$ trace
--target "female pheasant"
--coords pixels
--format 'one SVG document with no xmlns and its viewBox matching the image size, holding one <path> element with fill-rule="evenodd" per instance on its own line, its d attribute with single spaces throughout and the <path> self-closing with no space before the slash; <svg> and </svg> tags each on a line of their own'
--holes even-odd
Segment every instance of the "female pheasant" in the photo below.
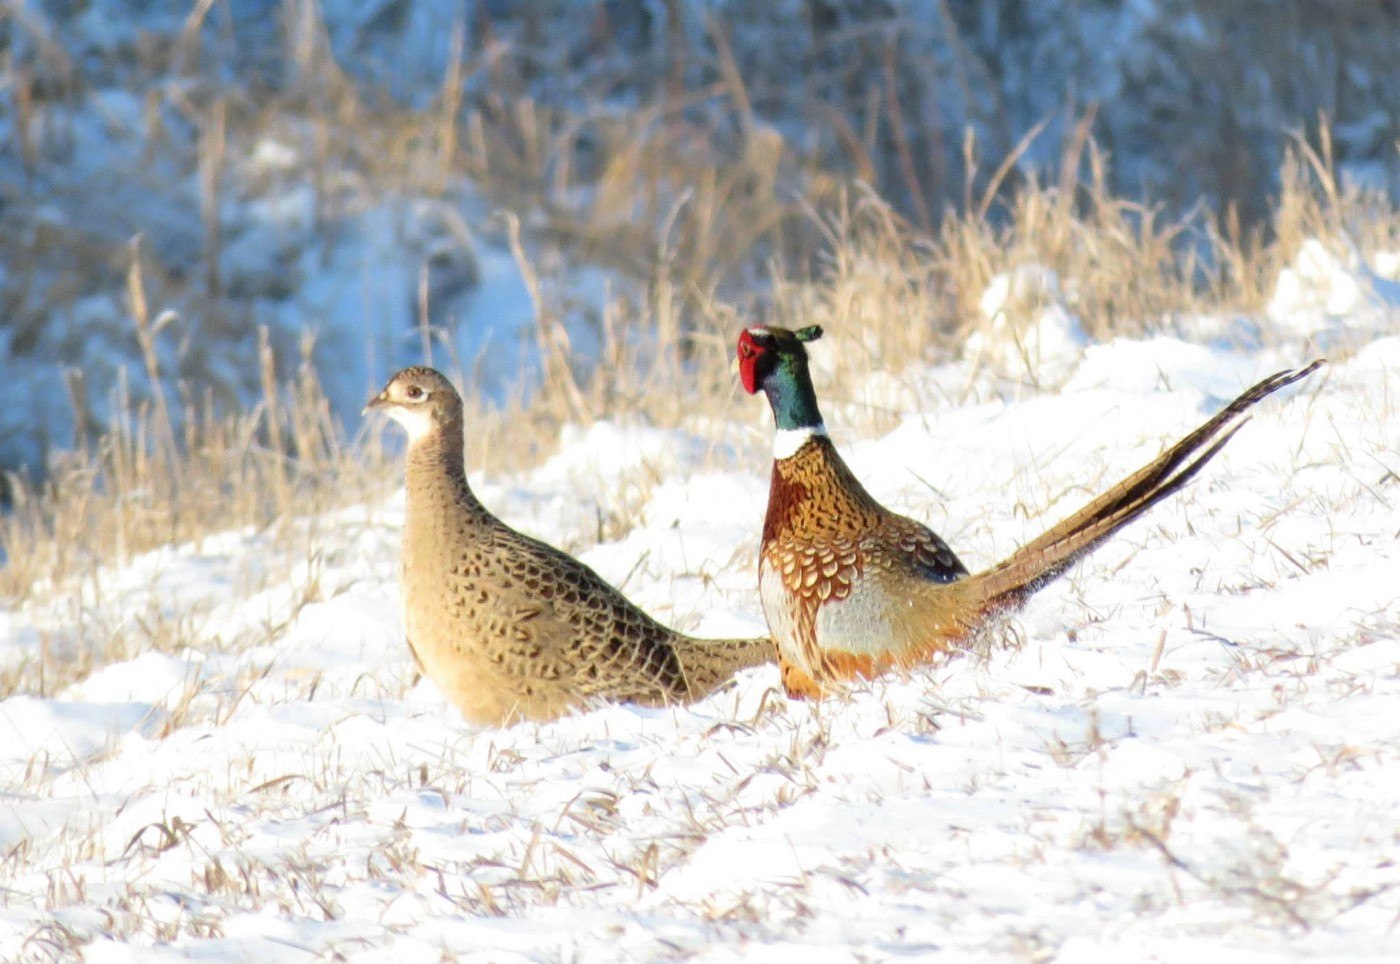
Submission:
<svg viewBox="0 0 1400 964">
<path fill-rule="evenodd" d="M 763 611 L 776 645 L 784 685 L 792 697 L 819 697 L 833 682 L 873 676 L 893 667 L 910 667 L 970 640 L 993 616 L 1016 607 L 1150 507 L 1183 487 L 1231 439 L 1244 413 L 1262 398 L 1318 369 L 1323 360 L 1264 379 L 1153 461 L 992 568 L 972 575 L 937 535 L 917 522 L 887 510 L 869 495 L 836 451 L 827 434 L 811 382 L 805 345 L 821 336 L 818 325 L 796 331 L 760 325 L 741 332 L 738 344 L 739 373 L 747 393 L 765 392 L 776 421 L 775 454 L 760 553 L 759 587 Z"/>
<path fill-rule="evenodd" d="M 547 720 L 601 699 L 656 706 L 699 700 L 721 686 L 739 669 L 770 662 L 774 646 L 768 639 L 695 639 L 664 626 L 644 613 L 581 561 L 509 527 L 482 506 L 468 485 L 464 464 L 463 407 L 460 396 L 444 376 L 431 368 L 413 367 L 399 371 L 365 409 L 387 414 L 408 431 L 406 503 L 402 550 L 402 589 L 406 635 L 414 660 L 470 722 L 499 726 L 523 719 Z"/>
</svg>

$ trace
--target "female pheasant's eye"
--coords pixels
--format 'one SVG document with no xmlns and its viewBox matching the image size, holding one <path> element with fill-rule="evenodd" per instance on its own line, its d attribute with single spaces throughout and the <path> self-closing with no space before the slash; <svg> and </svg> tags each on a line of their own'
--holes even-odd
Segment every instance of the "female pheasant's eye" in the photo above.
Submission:
<svg viewBox="0 0 1400 964">
<path fill-rule="evenodd" d="M 409 387 L 406 391 L 406 397 L 412 401 L 417 401 L 422 399 L 425 395 L 424 390 L 419 386 L 414 385 Z"/>
</svg>

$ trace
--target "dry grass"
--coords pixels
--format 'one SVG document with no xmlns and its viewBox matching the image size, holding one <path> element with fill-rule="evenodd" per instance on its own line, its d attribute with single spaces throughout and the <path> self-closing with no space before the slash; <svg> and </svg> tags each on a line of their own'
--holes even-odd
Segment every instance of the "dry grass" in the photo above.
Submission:
<svg viewBox="0 0 1400 964">
<path fill-rule="evenodd" d="M 193 123 L 202 232 L 202 270 L 176 276 L 135 245 L 110 249 L 95 239 L 58 237 L 6 254 L 15 273 L 36 272 L 70 241 L 82 240 L 83 263 L 126 264 L 125 309 L 151 395 L 139 399 L 118 383 L 110 422 L 38 471 L 9 478 L 12 509 L 0 519 L 0 596 L 15 605 L 61 595 L 157 546 L 193 542 L 230 529 L 286 527 L 383 490 L 395 471 L 374 441 L 352 446 L 332 419 L 320 386 L 314 342 L 276 351 L 277 333 L 261 332 L 251 368 L 261 401 L 249 411 L 227 413 L 228 388 L 214 383 L 213 360 L 181 356 L 179 372 L 170 370 L 162 340 L 173 316 L 149 306 L 173 304 L 200 315 L 203 327 L 247 340 L 247 327 L 220 271 L 220 206 L 234 187 L 251 196 L 277 188 L 239 165 L 249 146 L 273 136 L 300 144 L 299 166 L 281 176 L 314 185 L 317 223 L 329 230 L 344 211 L 384 194 L 436 195 L 464 183 L 510 212 L 498 237 L 513 250 L 532 294 L 544 379 L 496 407 L 469 397 L 469 458 L 474 469 L 517 470 L 552 452 L 560 425 L 620 417 L 685 428 L 714 440 L 716 457 L 757 442 L 734 427 L 753 423 L 729 368 L 734 333 L 755 319 L 826 326 L 837 350 L 822 390 L 837 402 L 851 400 L 871 372 L 899 374 L 909 361 L 951 354 L 980 321 L 976 301 L 995 275 L 1032 263 L 1051 269 L 1064 281 L 1068 306 L 1096 338 L 1156 330 L 1191 312 L 1257 312 L 1279 271 L 1307 237 L 1351 238 L 1364 250 L 1400 242 L 1400 219 L 1389 200 L 1341 184 L 1325 125 L 1313 138 L 1295 137 L 1270 229 L 1245 230 L 1231 211 L 1175 219 L 1115 196 L 1087 117 L 1069 138 L 1056 176 L 1024 178 L 1017 167 L 1034 131 L 993 172 L 978 171 L 972 142 L 967 143 L 963 210 L 905 220 L 882 198 L 759 121 L 722 31 L 714 33 L 718 82 L 691 97 L 677 93 L 626 111 L 573 112 L 536 103 L 520 75 L 525 61 L 500 45 L 457 45 L 437 102 L 415 111 L 375 99 L 347 80 L 335 63 L 312 4 L 287 4 L 287 37 L 296 75 L 274 102 L 253 104 L 188 71 L 202 4 L 181 37 L 145 51 L 150 75 L 170 78 L 151 92 L 150 150 L 164 149 L 160 106 Z M 592 317 L 596 355 L 576 352 L 561 297 L 538 277 L 542 250 L 576 264 L 600 265 L 630 282 Z M 46 114 L 83 95 L 85 77 L 57 48 L 46 47 L 31 71 L 63 82 L 21 85 L 25 157 L 41 165 Z M 55 676 L 51 667 L 10 674 L 0 691 L 52 687 L 141 643 L 96 645 L 93 661 Z M 86 388 L 75 375 L 68 389 L 80 429 L 94 425 Z M 483 71 L 493 78 L 489 97 L 463 101 L 460 78 Z M 700 125 L 691 109 L 701 101 L 725 104 L 726 125 Z M 23 336 L 57 306 L 34 305 L 14 323 Z M 93 282 L 71 279 L 51 290 L 58 299 L 75 299 Z M 855 432 L 879 426 L 890 414 L 870 408 Z M 1007 319 L 1014 334 L 1033 317 L 1032 303 Z"/>
<path fill-rule="evenodd" d="M 134 403 L 123 393 L 116 399 L 119 416 L 96 443 L 56 457 L 42 482 L 15 475 L 10 481 L 14 508 L 0 519 L 0 540 L 7 562 L 0 574 L 0 593 L 16 602 L 42 591 L 63 591 L 69 579 L 99 566 L 122 565 L 155 546 L 197 541 L 213 533 L 249 527 L 262 528 L 318 512 L 362 495 L 367 480 L 375 477 L 372 458 L 351 454 L 330 417 L 313 371 L 308 365 L 295 383 L 284 386 L 273 380 L 271 351 L 264 353 L 267 393 L 257 409 L 230 417 L 216 417 L 209 403 L 188 393 L 181 401 L 181 430 L 177 435 L 167 400 L 157 387 L 155 403 Z"/>
<path fill-rule="evenodd" d="M 1201 215 L 1190 223 L 1158 224 L 1152 212 L 1109 197 L 1099 174 L 1086 184 L 1026 185 L 999 205 L 991 188 L 972 213 L 946 218 L 933 238 L 914 230 L 867 190 L 842 191 L 823 212 L 808 204 L 804 217 L 825 251 L 815 271 L 772 270 L 766 316 L 779 323 L 827 325 L 841 351 L 823 390 L 840 403 L 872 372 L 897 373 L 908 360 L 951 353 L 976 320 L 976 297 L 996 273 L 1034 262 L 1075 281 L 1073 309 L 1098 337 L 1152 330 L 1187 312 L 1256 311 L 1269 292 L 1271 277 L 1305 238 L 1353 231 L 1362 246 L 1394 243 L 1400 222 L 1381 198 L 1339 188 L 1323 139 L 1319 148 L 1300 140 L 1290 160 L 1272 239 L 1233 237 L 1228 223 Z M 132 259 L 126 297 L 153 397 L 137 402 L 119 385 L 115 421 L 97 439 L 55 457 L 41 481 L 11 476 L 12 510 L 0 519 L 0 545 L 5 553 L 0 592 L 14 603 L 58 593 L 157 546 L 189 542 L 230 529 L 285 526 L 382 491 L 395 470 L 375 443 L 350 446 L 333 420 L 318 384 L 312 342 L 304 343 L 294 378 L 286 384 L 265 330 L 257 349 L 263 400 L 253 410 L 220 417 L 213 399 L 182 382 L 178 399 L 166 398 L 158 342 L 169 315 L 151 317 L 139 259 Z M 733 332 L 754 318 L 753 306 L 719 296 L 717 276 L 695 279 L 666 234 L 654 241 L 653 280 L 643 297 L 617 296 L 598 320 L 598 357 L 584 360 L 574 353 L 560 310 L 537 282 L 521 229 L 512 221 L 510 240 L 535 297 L 538 342 L 546 378 L 501 408 L 471 400 L 469 457 L 475 469 L 517 469 L 551 453 L 560 425 L 621 417 L 686 428 L 733 445 L 732 425 L 749 422 L 729 366 Z M 723 201 L 691 202 L 694 218 L 720 224 Z M 82 675 L 74 666 L 65 674 L 35 670 L 48 684 Z M 34 685 L 29 673 L 7 680 L 8 691 Z M 888 414 L 870 409 L 863 429 L 877 427 Z M 132 655 L 129 641 L 108 647 L 110 657 Z M 1181 246 L 1189 231 L 1197 244 Z"/>
<path fill-rule="evenodd" d="M 553 452 L 561 425 L 620 418 L 685 429 L 714 441 L 713 459 L 757 464 L 767 411 L 740 395 L 729 363 L 736 329 L 757 319 L 828 327 L 822 396 L 846 405 L 844 432 L 874 431 L 893 418 L 859 393 L 871 373 L 901 375 L 911 362 L 955 355 L 978 320 L 977 298 L 995 275 L 1032 263 L 1057 271 L 1083 324 L 1097 338 L 1162 329 L 1189 313 L 1260 311 L 1280 270 L 1311 236 L 1365 251 L 1400 246 L 1400 219 L 1389 200 L 1342 184 L 1325 131 L 1294 141 L 1271 225 L 1247 230 L 1230 211 L 1176 219 L 1116 197 L 1086 123 L 1065 150 L 1064 177 L 1018 180 L 1015 153 L 983 179 L 970 160 L 963 211 L 936 218 L 924 198 L 912 224 L 871 188 L 818 167 L 778 133 L 755 122 L 731 56 L 716 94 L 734 106 L 734 132 L 700 130 L 682 97 L 632 113 L 577 116 L 538 105 L 510 78 L 517 65 L 498 49 L 471 63 L 460 44 L 438 103 L 416 112 L 370 102 L 338 73 L 309 4 L 286 4 L 298 19 L 299 83 L 280 104 L 255 108 L 194 85 L 166 92 L 198 120 L 203 269 L 179 280 L 95 239 L 50 238 L 10 259 L 11 239 L 0 237 L 7 264 L 39 273 L 66 249 L 124 279 L 125 327 L 152 393 L 142 399 L 118 384 L 111 422 L 53 457 L 44 471 L 10 478 L 11 509 L 0 518 L 0 599 L 19 615 L 54 610 L 65 627 L 34 659 L 0 672 L 0 694 L 54 695 L 94 670 L 147 652 L 230 651 L 274 642 L 301 607 L 324 597 L 317 561 L 346 530 L 318 524 L 338 508 L 384 494 L 399 472 L 374 433 L 351 441 L 328 412 L 313 342 L 279 352 L 274 332 L 255 338 L 257 405 L 230 413 L 195 365 L 169 369 L 170 316 L 150 306 L 174 303 L 237 331 L 236 299 L 219 273 L 219 199 L 237 177 L 240 148 L 274 132 L 308 138 L 305 166 L 289 175 L 315 183 L 319 224 L 333 226 L 342 209 L 377 193 L 440 194 L 465 181 L 512 212 L 501 231 L 531 286 L 544 379 L 491 406 L 468 393 L 470 466 L 498 474 L 527 467 Z M 346 848 L 337 826 L 372 823 L 370 805 L 413 790 L 469 800 L 540 747 L 507 735 L 483 749 L 409 747 L 402 759 L 368 768 L 320 755 L 267 780 L 240 756 L 199 778 L 218 806 L 204 812 L 222 847 L 238 849 L 255 820 L 307 823 L 300 847 L 271 855 L 215 853 L 173 812 L 140 828 L 99 879 L 71 869 L 102 857 L 103 828 L 76 820 L 46 845 L 62 849 L 37 899 L 49 913 L 23 949 L 35 957 L 69 958 L 100 938 L 169 941 L 217 936 L 236 912 L 323 921 L 347 915 L 338 897 L 360 883 L 393 889 L 453 915 L 517 915 L 606 887 L 647 895 L 707 839 L 730 827 L 746 828 L 819 788 L 845 706 L 835 701 L 812 716 L 779 698 L 741 707 L 738 696 L 726 730 L 764 727 L 788 734 L 788 746 L 685 798 L 685 815 L 654 840 L 633 837 L 618 800 L 658 793 L 649 766 L 620 770 L 613 790 L 593 788 L 547 813 L 513 803 L 458 829 L 503 837 L 494 857 L 455 858 L 416 846 L 411 828 L 381 820 L 367 856 Z M 254 531 L 279 559 L 239 578 L 289 587 L 269 624 L 226 633 L 202 606 L 150 605 L 132 620 L 103 598 L 120 570 L 164 545 L 202 545 L 231 530 Z M 1154 851 L 1185 880 L 1287 927 L 1331 920 L 1326 886 L 1290 877 L 1277 842 L 1259 830 L 1261 861 L 1214 868 L 1197 862 L 1172 835 L 1182 796 L 1174 788 L 1084 824 L 1081 847 Z M 560 294 L 541 278 L 542 248 L 634 279 L 596 314 L 593 357 L 576 350 Z M 225 724 L 273 664 L 245 668 L 224 690 L 192 677 L 160 723 L 157 738 L 189 724 Z M 770 898 L 711 898 L 701 908 L 711 925 L 810 915 L 797 885 Z M 973 699 L 941 705 L 907 696 L 885 705 L 889 726 L 922 734 L 977 713 Z M 49 860 L 27 836 L 0 854 L 6 887 Z M 600 537 L 621 537 L 645 500 L 625 491 L 599 520 Z M 477 69 L 497 72 L 492 103 L 461 103 L 456 77 Z M 1048 748 L 1067 767 L 1104 745 L 1094 715 L 1083 741 Z M 166 852 L 191 853 L 188 887 L 156 873 Z M 73 96 L 82 75 L 55 52 L 49 69 Z M 160 55 L 183 64 L 205 4 L 199 4 L 181 43 Z M 95 426 L 82 384 L 68 385 L 78 425 Z M 22 124 L 24 156 L 41 164 L 37 119 Z M 21 788 L 40 797 L 54 792 L 40 760 Z M 900 853 L 884 852 L 856 865 L 851 880 L 874 863 L 899 870 Z M 63 911 L 102 906 L 101 930 Z M 48 317 L 42 304 L 15 324 L 22 334 Z M 747 789 L 775 776 L 784 782 L 769 798 Z M 409 681 L 369 681 L 401 700 Z M 1031 933 L 1026 952 L 1045 957 L 1054 947 Z M 1034 315 L 1030 303 L 1009 319 L 1013 333 Z M 516 800 L 529 800 L 534 784 L 515 782 Z M 906 169 L 914 150 L 907 141 L 895 157 Z M 310 702 L 319 677 L 291 700 Z M 592 167 L 577 165 L 586 139 Z"/>
</svg>

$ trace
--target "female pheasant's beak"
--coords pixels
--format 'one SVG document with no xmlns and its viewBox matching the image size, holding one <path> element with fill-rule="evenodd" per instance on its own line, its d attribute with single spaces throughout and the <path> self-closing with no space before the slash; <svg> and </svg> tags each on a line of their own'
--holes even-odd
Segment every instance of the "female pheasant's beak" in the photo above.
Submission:
<svg viewBox="0 0 1400 964">
<path fill-rule="evenodd" d="M 390 404 L 387 388 L 369 400 L 362 410 L 362 416 L 366 416 Z"/>
</svg>

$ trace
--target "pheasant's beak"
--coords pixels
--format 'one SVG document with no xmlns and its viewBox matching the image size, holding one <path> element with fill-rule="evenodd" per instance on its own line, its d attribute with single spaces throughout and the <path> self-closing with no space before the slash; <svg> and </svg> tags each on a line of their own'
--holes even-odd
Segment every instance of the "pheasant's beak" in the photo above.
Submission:
<svg viewBox="0 0 1400 964">
<path fill-rule="evenodd" d="M 368 415 L 389 405 L 390 401 L 386 390 L 381 392 L 370 400 L 362 410 L 362 417 Z"/>
</svg>

